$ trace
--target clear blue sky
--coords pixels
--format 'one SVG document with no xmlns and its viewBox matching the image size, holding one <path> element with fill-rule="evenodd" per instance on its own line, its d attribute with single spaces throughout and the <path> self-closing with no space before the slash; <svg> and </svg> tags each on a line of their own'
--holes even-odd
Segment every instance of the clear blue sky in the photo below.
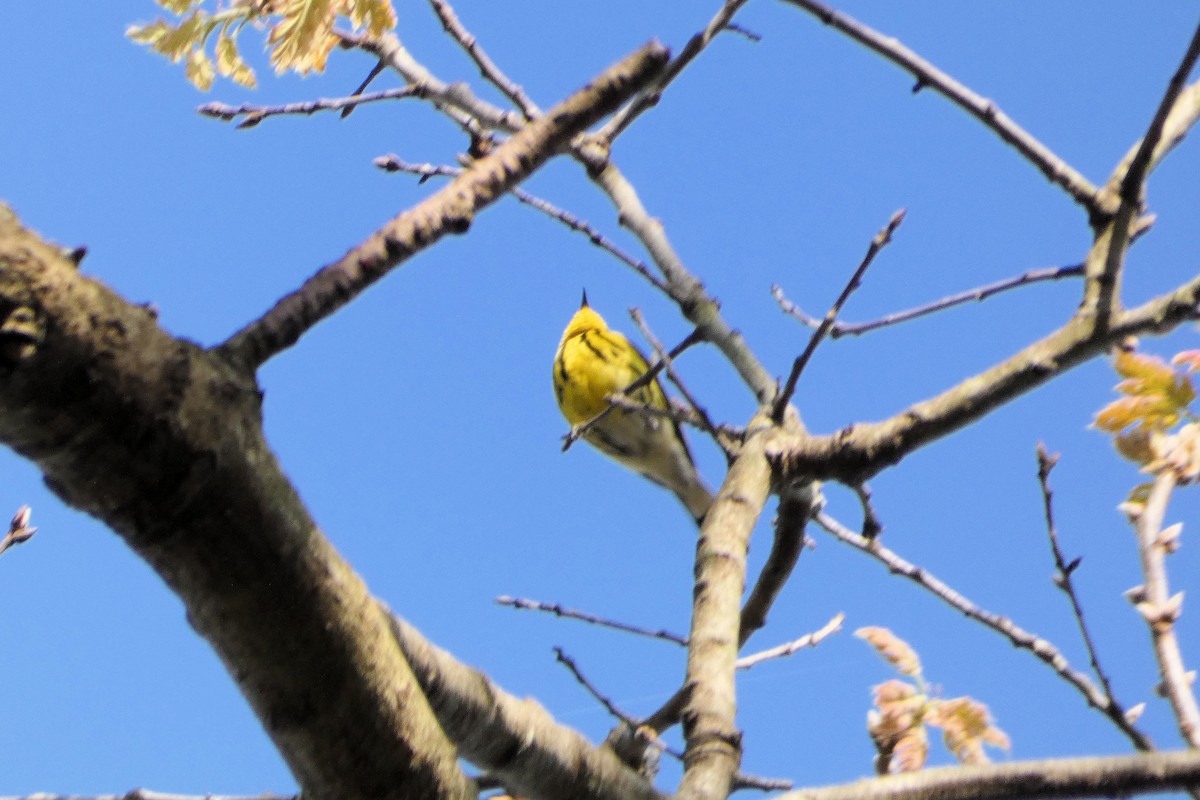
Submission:
<svg viewBox="0 0 1200 800">
<path fill-rule="evenodd" d="M 688 629 L 693 528 L 673 498 L 583 447 L 559 453 L 563 424 L 550 393 L 550 358 L 582 288 L 609 320 L 632 333 L 625 309 L 636 305 L 668 344 L 688 332 L 677 311 L 638 276 L 549 219 L 507 200 L 482 215 L 470 233 L 419 255 L 263 370 L 267 435 L 318 522 L 379 596 L 438 643 L 597 740 L 611 722 L 552 658 L 561 644 L 608 695 L 632 714 L 647 714 L 679 684 L 684 654 L 671 646 L 493 605 L 501 593 L 552 601 L 650 627 Z M 911 95 L 911 78 L 789 6 L 758 0 L 737 16 L 762 42 L 725 34 L 618 144 L 613 154 L 685 259 L 771 371 L 784 375 L 808 333 L 781 315 L 767 291 L 773 281 L 813 314 L 829 306 L 877 230 L 902 206 L 909 217 L 844 313 L 859 321 L 1034 268 L 1079 262 L 1090 241 L 1082 212 L 994 136 L 932 92 Z M 433 187 L 373 169 L 371 158 L 391 151 L 408 160 L 450 164 L 465 145 L 449 124 L 418 103 L 362 108 L 350 117 L 275 118 L 248 132 L 194 114 L 205 100 L 280 102 L 348 94 L 372 65 L 367 56 L 334 52 L 327 76 L 275 79 L 263 68 L 257 93 L 222 83 L 203 97 L 174 68 L 123 39 L 125 24 L 154 18 L 156 6 L 142 3 L 10 4 L 0 14 L 0 78 L 6 109 L 0 142 L 0 197 L 51 240 L 90 247 L 83 269 L 133 301 L 156 303 L 166 329 L 208 345 L 219 341 Z M 179 793 L 289 791 L 295 784 L 213 654 L 187 626 L 181 605 L 109 530 L 56 502 L 29 463 L 0 450 L 0 513 L 31 503 L 41 534 L 0 558 L 0 793 L 115 792 L 141 786 Z M 1115 507 L 1138 477 L 1087 424 L 1116 379 L 1097 362 L 996 413 L 982 424 L 919 452 L 872 484 L 888 544 L 984 605 L 1053 640 L 1078 668 L 1087 666 L 1066 602 L 1054 588 L 1035 475 L 1035 442 L 1065 453 L 1054 478 L 1063 546 L 1085 559 L 1076 577 L 1120 699 L 1150 704 L 1143 725 L 1163 747 L 1179 746 L 1168 707 L 1157 698 L 1146 629 L 1119 593 L 1140 582 L 1132 537 Z M 746 771 L 819 785 L 868 774 L 872 749 L 863 727 L 872 685 L 891 677 L 884 663 L 848 632 L 862 625 L 887 625 L 919 648 L 929 678 L 949 696 L 969 694 L 987 703 L 1013 741 L 1012 759 L 1129 751 L 1126 741 L 1045 666 L 819 532 L 752 651 L 795 638 L 843 610 L 847 629 L 815 650 L 755 668 L 739 680 Z M 1191 4 L 860 1 L 840 7 L 913 48 L 1000 106 L 1093 181 L 1101 181 L 1146 126 L 1196 22 Z M 862 338 L 823 344 L 796 396 L 815 431 L 887 416 L 998 360 L 1064 321 L 1077 303 L 1077 285 L 1045 285 Z M 678 49 L 719 4 L 608 2 L 602 12 L 544 0 L 500 4 L 471 0 L 456 8 L 497 61 L 545 108 L 652 35 Z M 1200 241 L 1195 190 L 1200 151 L 1187 141 L 1151 180 L 1149 202 L 1159 221 L 1130 257 L 1126 296 L 1137 303 L 1196 274 Z M 636 249 L 577 165 L 560 160 L 526 186 Z M 484 87 L 421 2 L 399 6 L 401 38 L 441 78 Z M 753 399 L 719 358 L 702 350 L 681 359 L 678 367 L 716 419 L 744 424 Z M 1177 589 L 1200 572 L 1192 541 L 1170 563 Z M 711 444 L 691 436 L 703 473 L 718 484 L 723 460 Z M 831 512 L 855 525 L 858 508 L 843 491 L 830 491 Z M 1146 346 L 1166 354 L 1197 344 L 1192 329 Z M 1185 658 L 1200 658 L 1195 614 L 1181 623 Z M 765 524 L 751 546 L 756 566 L 770 543 Z M 1182 496 L 1170 518 L 1195 517 L 1196 502 Z"/>
</svg>

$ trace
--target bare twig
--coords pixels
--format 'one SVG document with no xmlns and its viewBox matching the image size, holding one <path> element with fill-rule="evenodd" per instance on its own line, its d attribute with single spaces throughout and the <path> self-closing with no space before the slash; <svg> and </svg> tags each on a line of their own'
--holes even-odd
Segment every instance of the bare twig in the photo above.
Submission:
<svg viewBox="0 0 1200 800">
<path fill-rule="evenodd" d="M 1114 717 L 1111 712 L 1112 702 L 1086 675 L 1072 667 L 1062 653 L 1050 642 L 1019 627 L 1009 619 L 981 608 L 934 576 L 927 570 L 912 564 L 882 545 L 878 539 L 870 540 L 855 533 L 827 514 L 821 513 L 814 517 L 819 525 L 839 540 L 871 556 L 887 567 L 890 572 L 908 578 L 956 610 L 1004 637 L 1016 647 L 1030 651 L 1080 692 L 1089 705 L 1105 714 L 1139 748 L 1149 747 L 1149 740 L 1120 715 Z"/>
<path fill-rule="evenodd" d="M 223 103 L 213 102 L 202 105 L 196 109 L 198 114 L 226 121 L 231 121 L 240 117 L 244 117 L 237 127 L 242 128 L 253 127 L 269 117 L 281 115 L 311 115 L 320 111 L 343 110 L 343 115 L 347 111 L 361 104 L 400 99 L 412 98 L 422 96 L 412 85 L 338 98 L 320 98 L 315 100 L 277 105 L 267 105 L 243 104 L 239 106 L 231 106 Z"/>
<path fill-rule="evenodd" d="M 872 503 L 872 493 L 866 482 L 854 484 L 850 487 L 858 497 L 863 512 L 862 535 L 867 539 L 875 539 L 883 530 L 883 526 Z"/>
<path fill-rule="evenodd" d="M 844 614 L 839 612 L 827 624 L 817 631 L 809 633 L 797 639 L 779 646 L 740 658 L 735 663 L 735 667 L 740 670 L 749 669 L 765 661 L 789 656 L 802 649 L 816 646 L 830 635 L 840 630 L 844 619 Z"/>
<path fill-rule="evenodd" d="M 608 712 L 623 723 L 634 729 L 638 727 L 637 721 L 621 710 L 606 696 L 599 691 L 582 673 L 572 658 L 565 655 L 563 648 L 555 646 L 553 650 L 557 662 L 563 664 L 572 674 L 578 683 L 594 698 L 603 705 Z"/>
<path fill-rule="evenodd" d="M 1144 506 L 1135 511 L 1127 503 L 1134 524 L 1145 585 L 1134 596 L 1136 608 L 1149 625 L 1164 692 L 1172 707 L 1182 736 L 1191 748 L 1200 748 L 1200 712 L 1183 660 L 1175 630 L 1175 623 L 1181 612 L 1183 592 L 1170 596 L 1165 565 L 1165 556 L 1178 544 L 1176 540 L 1181 526 L 1162 527 L 1167 505 L 1178 480 L 1177 472 L 1170 467 L 1159 470 Z"/>
<path fill-rule="evenodd" d="M 904 69 L 917 78 L 916 91 L 929 86 L 979 120 L 1020 153 L 1052 182 L 1060 186 L 1093 217 L 1097 215 L 1096 188 L 1086 178 L 1010 118 L 992 101 L 976 93 L 901 44 L 896 38 L 889 37 L 826 5 L 812 0 L 786 0 Z"/>
<path fill-rule="evenodd" d="M 39 529 L 28 525 L 31 514 L 31 508 L 27 505 L 20 507 L 11 520 L 9 529 L 0 540 L 0 555 L 13 546 L 27 542 Z"/>
<path fill-rule="evenodd" d="M 533 119 L 541 115 L 541 110 L 526 94 L 521 86 L 510 80 L 490 58 L 474 36 L 462 25 L 453 9 L 446 0 L 430 0 L 430 4 L 441 22 L 444 28 L 476 64 L 484 78 L 491 83 L 516 105 L 520 108 L 526 119 Z"/>
<path fill-rule="evenodd" d="M 732 18 L 748 0 L 725 0 L 724 4 L 703 30 L 694 35 L 669 64 L 658 80 L 623 107 L 598 133 L 601 138 L 611 143 L 641 114 L 658 103 L 664 89 L 724 30 L 729 29 Z"/>
<path fill-rule="evenodd" d="M 924 305 L 890 314 L 877 320 L 860 323 L 835 322 L 829 332 L 830 338 L 835 339 L 849 335 L 854 336 L 930 314 L 958 305 L 974 301 L 981 301 L 1002 292 L 1044 281 L 1053 281 L 1083 276 L 1084 268 L 1081 263 L 1062 267 L 1054 267 L 1030 270 L 1020 275 L 948 296 Z M 821 319 L 809 316 L 785 297 L 780 287 L 776 284 L 772 289 L 772 294 L 784 312 L 796 318 L 808 327 L 815 328 L 821 324 Z"/>
<path fill-rule="evenodd" d="M 775 399 L 772 414 L 773 421 L 780 422 L 795 390 L 800 375 L 817 347 L 829 331 L 845 303 L 853 292 L 860 287 L 862 278 L 878 253 L 891 242 L 892 235 L 902 222 L 906 213 L 903 208 L 894 213 L 886 225 L 874 237 L 864 257 L 839 296 L 826 314 L 821 324 L 817 327 L 804 351 L 795 360 L 790 374 L 782 390 Z"/>
<path fill-rule="evenodd" d="M 609 253 L 634 270 L 658 289 L 665 291 L 666 287 L 660 279 L 652 273 L 645 263 L 628 254 L 588 222 L 517 186 L 509 192 L 520 202 L 538 210 L 588 238 L 591 243 Z M 422 182 L 433 177 L 455 177 L 461 172 L 461 168 L 427 163 L 417 164 L 406 162 L 393 154 L 374 158 L 374 166 L 389 172 L 403 172 L 420 176 Z"/>
<path fill-rule="evenodd" d="M 555 616 L 578 620 L 592 624 L 642 636 L 671 642 L 684 647 L 687 643 L 687 638 L 664 629 L 652 630 L 612 620 L 565 607 L 559 604 L 552 604 L 521 598 L 501 596 L 495 599 L 496 604 L 524 610 L 534 610 L 554 614 Z"/>
<path fill-rule="evenodd" d="M 1047 532 L 1056 568 L 1055 583 L 1067 596 L 1070 602 L 1094 673 L 1109 701 L 1109 706 L 1105 713 L 1129 736 L 1136 747 L 1141 750 L 1152 750 L 1152 744 L 1147 737 L 1128 723 L 1129 717 L 1126 710 L 1116 699 L 1109 678 L 1101 666 L 1096 648 L 1085 620 L 1082 606 L 1072 580 L 1072 575 L 1082 561 L 1079 557 L 1068 563 L 1058 543 L 1058 536 L 1053 511 L 1053 491 L 1049 482 L 1049 474 L 1059 459 L 1059 454 L 1050 454 L 1040 441 L 1037 448 L 1038 475 L 1042 496 Z"/>
</svg>

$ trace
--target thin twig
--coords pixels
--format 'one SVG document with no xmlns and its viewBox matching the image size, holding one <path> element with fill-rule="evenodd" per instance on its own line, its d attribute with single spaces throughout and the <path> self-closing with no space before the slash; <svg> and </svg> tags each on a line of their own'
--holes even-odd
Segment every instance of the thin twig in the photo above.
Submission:
<svg viewBox="0 0 1200 800">
<path fill-rule="evenodd" d="M 628 254 L 588 222 L 517 186 L 510 192 L 518 201 L 540 211 L 586 237 L 594 245 L 609 253 L 631 268 L 661 291 L 666 291 L 665 285 L 650 269 L 645 263 Z M 375 166 L 388 172 L 403 172 L 420 176 L 422 182 L 433 177 L 455 177 L 461 172 L 460 168 L 444 165 L 436 165 L 427 163 L 417 164 L 406 162 L 392 153 L 373 160 Z"/>
<path fill-rule="evenodd" d="M 802 649 L 816 646 L 830 635 L 840 630 L 846 616 L 839 611 L 827 624 L 817 631 L 809 633 L 797 639 L 779 646 L 740 658 L 735 663 L 735 668 L 741 670 L 749 669 L 765 661 L 789 656 Z"/>
<path fill-rule="evenodd" d="M 981 608 L 934 576 L 927 570 L 912 564 L 882 545 L 878 539 L 870 540 L 857 534 L 827 514 L 821 512 L 815 518 L 818 524 L 836 538 L 871 556 L 886 566 L 890 572 L 908 578 L 956 610 L 1004 637 L 1016 647 L 1028 650 L 1078 690 L 1089 704 L 1109 717 L 1126 736 L 1139 748 L 1149 743 L 1149 739 L 1120 715 L 1112 716 L 1110 699 L 1084 674 L 1071 666 L 1065 657 L 1052 643 L 1019 627 L 1009 619 Z"/>
<path fill-rule="evenodd" d="M 485 80 L 491 83 L 510 100 L 520 108 L 526 119 L 533 119 L 541 115 L 541 109 L 526 95 L 523 88 L 508 78 L 504 73 L 490 58 L 474 36 L 463 26 L 450 4 L 444 0 L 430 0 L 430 4 L 447 32 L 462 48 L 476 64 Z"/>
<path fill-rule="evenodd" d="M 724 30 L 728 29 L 733 17 L 748 0 L 725 0 L 722 7 L 709 22 L 705 29 L 695 34 L 671 61 L 658 80 L 624 106 L 598 132 L 599 137 L 611 143 L 628 128 L 637 117 L 658 103 L 664 89 Z"/>
<path fill-rule="evenodd" d="M 927 87 L 934 89 L 976 118 L 1019 152 L 1053 183 L 1061 187 L 1093 217 L 1098 212 L 1096 197 L 1097 189 L 1086 178 L 1010 118 L 992 101 L 976 93 L 913 52 L 892 37 L 887 36 L 828 6 L 813 0 L 786 0 L 904 69 L 918 79 L 914 91 Z"/>
<path fill-rule="evenodd" d="M 1037 447 L 1038 477 L 1042 495 L 1047 532 L 1056 568 L 1054 582 L 1068 597 L 1094 673 L 1110 703 L 1107 714 L 1120 728 L 1129 718 L 1126 709 L 1117 701 L 1109 678 L 1101 666 L 1095 645 L 1085 620 L 1082 606 L 1072 580 L 1072 575 L 1081 563 L 1081 557 L 1067 562 L 1059 544 L 1053 509 L 1053 491 L 1049 482 L 1049 475 L 1059 458 L 1059 454 L 1050 454 L 1040 441 Z M 1152 743 L 1134 728 L 1137 737 L 1132 741 L 1139 750 L 1153 750 Z"/>
<path fill-rule="evenodd" d="M 1165 565 L 1165 556 L 1179 544 L 1175 541 L 1181 526 L 1176 525 L 1164 530 L 1162 525 L 1168 503 L 1178 480 L 1176 469 L 1168 467 L 1159 471 L 1144 505 L 1132 514 L 1145 584 L 1135 596 L 1137 610 L 1149 625 L 1164 692 L 1172 707 L 1182 736 L 1191 748 L 1200 748 L 1200 711 L 1181 655 L 1174 625 L 1181 613 L 1183 592 L 1170 596 Z M 1131 509 L 1132 504 L 1126 504 L 1126 509 Z"/>
<path fill-rule="evenodd" d="M 509 596 L 501 596 L 494 599 L 497 604 L 523 610 L 532 610 L 550 613 L 560 617 L 578 620 L 592 624 L 642 636 L 667 641 L 685 647 L 688 641 L 684 636 L 670 632 L 664 629 L 652 630 L 612 620 L 565 607 L 559 604 L 553 604 L 522 598 L 516 598 Z"/>
<path fill-rule="evenodd" d="M 239 106 L 233 106 L 218 102 L 212 102 L 199 106 L 196 110 L 199 114 L 224 121 L 231 121 L 240 117 L 245 117 L 236 127 L 243 128 L 253 127 L 269 117 L 281 115 L 311 115 L 318 112 L 350 109 L 362 104 L 392 100 L 422 97 L 416 87 L 410 85 L 368 93 L 336 98 L 319 98 L 315 100 L 276 105 L 243 104 Z"/>
<path fill-rule="evenodd" d="M 958 305 L 974 301 L 982 301 L 996 294 L 1035 283 L 1084 276 L 1084 264 L 1076 264 L 1067 266 L 1034 269 L 1017 276 L 951 295 L 921 306 L 890 314 L 877 320 L 861 323 L 835 322 L 829 333 L 830 338 L 835 339 L 849 335 L 859 335 L 884 327 L 904 322 Z M 817 328 L 822 320 L 808 315 L 787 299 L 779 285 L 773 285 L 772 294 L 784 312 L 796 318 L 808 327 Z"/>
<path fill-rule="evenodd" d="M 817 347 L 829 331 L 845 303 L 853 292 L 861 286 L 862 277 L 880 251 L 891 242 L 892 235 L 902 222 L 906 213 L 903 208 L 894 213 L 887 224 L 874 237 L 864 257 L 839 296 L 826 314 L 821 324 L 817 327 L 804 351 L 796 359 L 784 387 L 775 400 L 772 415 L 773 420 L 778 423 L 782 421 L 783 415 L 794 393 L 799 377 Z"/>
<path fill-rule="evenodd" d="M 643 751 L 641 760 L 643 763 L 647 760 L 645 751 L 652 750 L 668 754 L 679 761 L 683 761 L 683 754 L 676 750 L 667 746 L 656 734 L 654 730 L 642 725 L 634 718 L 626 714 L 592 684 L 582 673 L 572 658 L 566 656 L 561 646 L 553 648 L 557 661 L 565 666 L 585 690 L 601 703 L 610 714 L 619 720 L 629 733 L 638 743 Z"/>
</svg>

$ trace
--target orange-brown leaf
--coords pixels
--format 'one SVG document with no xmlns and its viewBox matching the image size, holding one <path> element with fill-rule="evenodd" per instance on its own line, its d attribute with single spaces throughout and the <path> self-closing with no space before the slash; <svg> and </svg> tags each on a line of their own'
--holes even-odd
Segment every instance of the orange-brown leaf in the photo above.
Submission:
<svg viewBox="0 0 1200 800">
<path fill-rule="evenodd" d="M 869 644 L 890 664 L 898 670 L 901 674 L 913 677 L 919 677 L 921 672 L 921 666 L 919 658 L 915 651 L 903 640 L 886 628 L 869 626 L 855 630 L 855 635 L 863 639 Z"/>
</svg>

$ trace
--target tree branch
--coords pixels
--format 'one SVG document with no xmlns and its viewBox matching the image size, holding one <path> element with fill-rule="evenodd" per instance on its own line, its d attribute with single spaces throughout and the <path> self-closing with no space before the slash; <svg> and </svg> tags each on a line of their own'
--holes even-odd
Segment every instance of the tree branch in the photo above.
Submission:
<svg viewBox="0 0 1200 800">
<path fill-rule="evenodd" d="M 735 726 L 735 664 L 739 645 L 740 601 L 745 585 L 746 557 L 750 535 L 766 501 L 771 481 L 770 469 L 761 449 L 770 423 L 760 411 L 750 426 L 760 430 L 750 435 L 731 467 L 714 503 L 702 524 L 696 553 L 693 610 L 685 682 L 689 697 L 682 716 L 686 743 L 685 770 L 678 794 L 690 800 L 727 800 L 741 757 L 740 735 Z"/>
<path fill-rule="evenodd" d="M 1115 797 L 1183 789 L 1200 781 L 1200 753 L 1193 751 L 1042 760 L 983 766 L 959 766 L 928 769 L 918 772 L 862 780 L 848 784 L 799 790 L 777 796 L 776 800 L 1034 800 L 1038 798 L 1077 798 L 1097 796 Z"/>
<path fill-rule="evenodd" d="M 483 673 L 463 665 L 447 653 L 428 642 L 414 627 L 392 614 L 392 633 L 412 668 L 442 728 L 459 749 L 459 755 L 501 779 L 510 794 L 534 798 L 576 798 L 580 800 L 665 800 L 647 781 L 623 763 L 608 747 L 593 747 L 580 733 L 559 724 L 533 699 L 520 700 L 500 689 Z"/>
<path fill-rule="evenodd" d="M 667 49 L 653 42 L 614 65 L 543 117 L 531 122 L 488 155 L 475 161 L 448 185 L 412 209 L 397 216 L 336 262 L 323 268 L 296 291 L 283 298 L 272 309 L 217 348 L 219 355 L 251 371 L 275 354 L 295 343 L 305 331 L 344 305 L 390 270 L 450 233 L 465 233 L 476 214 L 534 171 L 579 132 L 608 113 L 656 74 L 669 57 Z"/>
<path fill-rule="evenodd" d="M 1170 702 L 1181 734 L 1191 748 L 1200 748 L 1200 713 L 1182 656 L 1175 630 L 1175 623 L 1181 611 L 1183 594 L 1169 595 L 1164 556 L 1177 544 L 1175 540 L 1180 528 L 1164 530 L 1162 526 L 1167 506 L 1177 482 L 1177 472 L 1170 467 L 1159 470 L 1144 505 L 1133 518 L 1145 584 L 1136 595 L 1136 607 L 1149 625 L 1164 692 Z"/>
<path fill-rule="evenodd" d="M 925 401 L 917 403 L 883 422 L 863 423 L 827 436 L 779 432 L 767 447 L 767 456 L 780 465 L 786 475 L 800 475 L 820 479 L 835 479 L 851 485 L 868 479 L 917 449 L 962 428 L 1013 399 L 1024 394 L 1072 368 L 1100 354 L 1129 336 L 1170 331 L 1182 323 L 1196 319 L 1200 302 L 1200 277 L 1196 277 L 1169 293 L 1149 301 L 1141 307 L 1118 314 L 1108 325 L 1088 314 L 1076 315 L 1064 326 L 998 364 Z"/>
<path fill-rule="evenodd" d="M 813 0 L 785 0 L 818 18 L 822 22 L 872 50 L 916 77 L 918 82 L 913 91 L 929 87 L 941 94 L 977 119 L 1015 149 L 1053 183 L 1058 185 L 1093 217 L 1097 216 L 1096 188 L 1086 178 L 1010 118 L 991 100 L 976 93 L 901 44 L 897 39 L 887 36 L 828 6 Z"/>
<path fill-rule="evenodd" d="M 839 540 L 874 558 L 887 567 L 889 572 L 908 578 L 956 610 L 1004 637 L 1016 647 L 1028 650 L 1080 692 L 1089 705 L 1113 719 L 1111 699 L 1098 689 L 1086 675 L 1071 666 L 1064 656 L 1052 643 L 1019 627 L 1009 619 L 983 609 L 924 569 L 907 561 L 881 544 L 878 539 L 870 539 L 855 533 L 827 514 L 821 513 L 815 518 L 819 525 Z M 1139 748 L 1148 749 L 1150 744 L 1147 738 L 1121 717 L 1117 727 Z"/>
<path fill-rule="evenodd" d="M 364 584 L 320 533 L 271 453 L 261 431 L 261 394 L 249 376 L 190 343 L 164 333 L 149 310 L 127 303 L 100 283 L 83 276 L 59 248 L 21 227 L 10 211 L 0 208 L 0 307 L 28 307 L 39 331 L 29 348 L 0 357 L 0 441 L 38 465 L 48 486 L 67 504 L 95 516 L 116 531 L 183 601 L 191 626 L 212 645 L 310 800 L 473 800 L 476 791 L 457 764 L 458 754 L 441 730 Z"/>
</svg>

